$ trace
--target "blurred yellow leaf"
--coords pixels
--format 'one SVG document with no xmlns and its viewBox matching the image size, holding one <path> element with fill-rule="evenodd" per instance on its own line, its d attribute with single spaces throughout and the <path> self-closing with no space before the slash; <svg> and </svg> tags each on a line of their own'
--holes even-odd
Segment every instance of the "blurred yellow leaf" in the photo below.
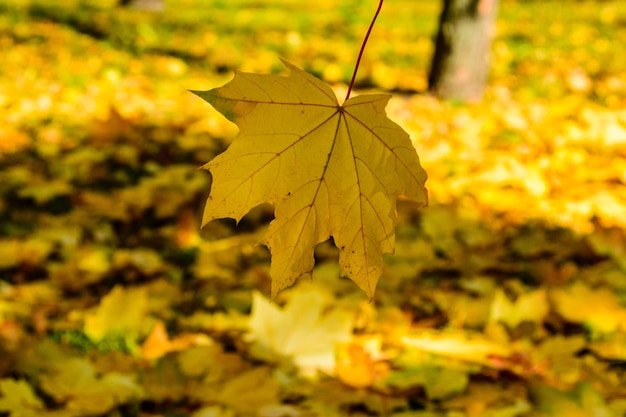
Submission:
<svg viewBox="0 0 626 417">
<path fill-rule="evenodd" d="M 539 289 L 519 295 L 517 299 L 513 301 L 510 300 L 502 289 L 497 289 L 492 302 L 490 314 L 490 320 L 504 323 L 512 329 L 524 321 L 538 323 L 543 322 L 549 311 L 549 307 L 547 293 L 543 287 Z"/>
<path fill-rule="evenodd" d="M 471 381 L 464 393 L 449 399 L 445 401 L 446 408 L 458 409 L 465 410 L 467 417 L 519 417 L 526 416 L 528 412 L 533 408 L 527 397 L 527 389 L 524 383 L 519 381 L 512 381 L 506 384 L 495 384 L 479 380 L 477 381 Z"/>
<path fill-rule="evenodd" d="M 100 414 L 105 413 L 114 407 L 140 395 L 141 390 L 132 377 L 111 373 L 98 377 L 92 364 L 87 359 L 70 359 L 55 365 L 56 370 L 50 375 L 43 375 L 40 379 L 42 387 L 46 392 L 60 402 L 64 403 L 66 410 L 81 414 Z"/>
<path fill-rule="evenodd" d="M 511 348 L 498 343 L 493 342 L 478 334 L 474 335 L 467 332 L 450 330 L 445 332 L 431 331 L 420 331 L 403 337 L 402 342 L 406 347 L 418 349 L 427 352 L 438 355 L 484 365 L 490 365 L 490 356 L 506 357 L 510 356 L 512 352 Z"/>
<path fill-rule="evenodd" d="M 0 268 L 7 269 L 19 264 L 19 241 L 15 239 L 9 240 L 0 240 Z"/>
<path fill-rule="evenodd" d="M 40 183 L 36 183 L 30 184 L 22 188 L 19 192 L 19 196 L 25 198 L 31 198 L 38 204 L 43 204 L 59 196 L 71 195 L 73 188 L 68 182 L 60 179 L 56 179 L 54 180 L 50 180 Z"/>
<path fill-rule="evenodd" d="M 392 370 L 390 374 L 384 382 L 386 385 L 404 390 L 408 390 L 418 386 L 423 388 L 428 398 L 432 400 L 440 400 L 451 397 L 455 394 L 459 394 L 466 390 L 469 380 L 469 370 L 452 366 L 448 367 L 425 363 L 421 364 L 414 364 L 404 363 L 401 367 L 396 370 Z"/>
<path fill-rule="evenodd" d="M 450 324 L 454 327 L 461 327 L 465 326 L 474 327 L 483 326 L 489 317 L 490 309 L 489 301 L 491 297 L 477 297 L 472 294 L 456 291 L 448 291 L 438 288 L 430 295 L 437 303 L 440 308 L 445 311 Z"/>
<path fill-rule="evenodd" d="M 225 410 L 219 406 L 206 406 L 208 407 L 203 407 L 193 412 L 190 417 L 235 417 L 235 413 L 234 410 Z"/>
<path fill-rule="evenodd" d="M 117 268 L 134 267 L 142 273 L 147 275 L 151 275 L 156 273 L 163 269 L 163 262 L 158 253 L 154 250 L 143 248 L 139 248 L 135 249 L 120 249 L 114 252 L 112 263 L 114 267 Z"/>
<path fill-rule="evenodd" d="M 613 337 L 600 341 L 589 344 L 589 348 L 602 358 L 620 361 L 626 361 L 626 331 L 618 331 Z"/>
<path fill-rule="evenodd" d="M 221 345 L 214 343 L 195 346 L 180 352 L 177 356 L 177 362 L 182 373 L 187 377 L 196 377 L 204 375 L 203 382 L 205 384 L 221 383 L 228 378 L 245 370 L 247 365 L 238 353 L 224 352 Z"/>
<path fill-rule="evenodd" d="M 92 215 L 106 216 L 107 218 L 119 220 L 123 221 L 127 220 L 129 216 L 127 204 L 123 202 L 118 192 L 114 192 L 112 195 L 88 190 L 83 190 L 80 195 L 82 204 Z"/>
<path fill-rule="evenodd" d="M 14 239 L 6 240 L 4 239 L 0 241 L 0 268 L 10 268 L 23 263 L 30 265 L 37 265 L 43 262 L 49 255 L 53 251 L 54 247 L 53 243 L 49 241 L 41 239 L 34 239 L 22 240 Z"/>
<path fill-rule="evenodd" d="M 9 412 L 11 416 L 18 417 L 39 417 L 45 409 L 43 403 L 35 394 L 33 389 L 25 380 L 0 379 L 0 411 Z"/>
<path fill-rule="evenodd" d="M 215 395 L 219 402 L 230 407 L 242 415 L 253 415 L 260 409 L 265 406 L 281 404 L 278 397 L 279 389 L 277 380 L 271 376 L 271 368 L 264 366 L 259 366 L 235 376 L 225 382 Z"/>
<path fill-rule="evenodd" d="M 195 345 L 209 344 L 210 340 L 205 334 L 182 334 L 171 340 L 163 322 L 159 320 L 155 325 L 147 338 L 141 347 L 142 356 L 147 359 L 156 359 L 170 352 L 181 351 Z"/>
<path fill-rule="evenodd" d="M 626 308 L 620 304 L 619 300 L 615 293 L 606 288 L 593 289 L 581 282 L 578 282 L 567 288 L 553 288 L 550 293 L 550 297 L 554 305 L 554 309 L 564 318 L 572 322 L 584 324 L 594 331 L 600 333 L 612 333 L 619 329 L 626 330 Z"/>
<path fill-rule="evenodd" d="M 580 68 L 571 68 L 566 74 L 566 81 L 569 88 L 574 92 L 584 93 L 590 90 L 592 86 L 592 81 L 586 73 Z"/>
<path fill-rule="evenodd" d="M 9 126 L 2 126 L 0 129 L 0 155 L 4 154 L 8 154 L 16 152 L 28 147 L 31 143 L 30 137 L 26 134 L 16 129 Z"/>
<path fill-rule="evenodd" d="M 476 180 L 489 186 L 511 187 L 518 187 L 528 192 L 534 197 L 539 198 L 546 194 L 548 187 L 539 168 L 530 164 L 525 164 L 514 157 L 509 155 L 498 155 L 496 160 L 491 161 L 492 168 L 487 170 L 480 175 Z"/>
<path fill-rule="evenodd" d="M 116 107 L 111 107 L 108 112 L 106 118 L 96 119 L 92 122 L 91 131 L 91 137 L 95 146 L 102 147 L 111 146 L 113 142 L 123 139 L 132 133 L 133 126 L 131 122 L 117 111 Z"/>
<path fill-rule="evenodd" d="M 110 269 L 111 263 L 109 257 L 108 251 L 106 248 L 93 246 L 81 246 L 76 255 L 76 266 L 80 271 L 88 274 L 92 274 L 97 276 L 105 273 Z"/>
<path fill-rule="evenodd" d="M 528 415 L 531 417 L 559 417 L 563 416 L 572 417 L 610 417 L 614 415 L 606 405 L 604 400 L 596 390 L 589 384 L 585 383 L 568 392 L 559 391 L 550 387 L 544 386 L 540 386 L 533 389 L 533 396 L 537 407 Z"/>
<path fill-rule="evenodd" d="M 146 316 L 148 299 L 147 289 L 143 287 L 133 288 L 127 288 L 117 285 L 102 300 L 99 306 L 90 314 L 85 318 L 84 331 L 93 340 L 100 340 L 109 334 L 121 332 L 127 332 L 136 333 L 143 329 L 145 324 L 144 320 Z"/>
<path fill-rule="evenodd" d="M 347 343 L 342 343 L 337 346 L 336 351 L 336 363 L 335 372 L 337 377 L 344 383 L 349 386 L 357 388 L 364 388 L 373 385 L 385 377 L 389 369 L 389 365 L 382 361 L 384 357 L 381 351 L 382 338 L 373 336 L 371 337 L 362 337 Z"/>
<path fill-rule="evenodd" d="M 565 337 L 560 335 L 556 335 L 545 340 L 535 349 L 531 350 L 531 359 L 535 366 L 535 370 L 539 373 L 547 380 L 553 383 L 564 384 L 571 386 L 579 381 L 584 371 L 581 359 L 576 355 L 587 346 L 587 342 L 583 336 L 577 336 Z"/>
<path fill-rule="evenodd" d="M 182 212 L 178 214 L 178 218 L 175 235 L 175 240 L 178 246 L 183 249 L 198 247 L 201 241 L 198 231 L 197 217 L 194 211 L 190 208 L 186 208 Z"/>
<path fill-rule="evenodd" d="M 465 390 L 469 381 L 469 377 L 468 373 L 457 369 L 430 367 L 425 367 L 422 372 L 423 378 L 423 385 L 428 398 L 438 400 L 452 396 L 454 394 L 459 394 Z"/>
<path fill-rule="evenodd" d="M 350 340 L 353 327 L 354 315 L 350 312 L 337 309 L 330 309 L 331 301 L 318 291 L 297 288 L 283 310 L 272 304 L 258 292 L 253 293 L 252 315 L 249 326 L 249 337 L 252 342 L 251 354 L 260 359 L 276 361 L 284 357 L 289 358 L 306 374 L 314 374 L 318 369 L 330 374 L 335 371 L 335 344 Z"/>
<path fill-rule="evenodd" d="M 595 231 L 585 237 L 586 241 L 594 252 L 602 256 L 607 256 L 612 258 L 616 262 L 626 271 L 626 234 L 623 228 L 615 227 L 604 228 L 597 224 L 596 225 Z M 623 217 L 623 209 L 619 215 Z"/>
<path fill-rule="evenodd" d="M 157 401 L 179 401 L 196 393 L 197 383 L 192 379 L 182 374 L 174 360 L 158 360 L 154 366 L 143 373 L 141 380 L 142 387 L 149 397 Z M 204 402 L 208 399 L 205 394 Z M 214 385 L 212 389 L 215 391 Z"/>
</svg>

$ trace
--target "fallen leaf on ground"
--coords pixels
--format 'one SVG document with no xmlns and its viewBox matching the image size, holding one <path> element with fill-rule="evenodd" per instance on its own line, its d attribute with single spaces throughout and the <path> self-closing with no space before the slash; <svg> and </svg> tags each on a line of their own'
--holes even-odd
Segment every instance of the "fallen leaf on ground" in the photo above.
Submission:
<svg viewBox="0 0 626 417">
<path fill-rule="evenodd" d="M 171 339 L 170 338 L 163 322 L 159 320 L 155 325 L 147 338 L 141 347 L 142 356 L 147 359 L 156 359 L 170 352 L 185 350 L 195 345 L 207 345 L 211 343 L 210 339 L 205 334 L 183 334 Z"/>
<path fill-rule="evenodd" d="M 389 376 L 384 382 L 385 385 L 406 391 L 416 387 L 421 387 L 425 392 L 427 397 L 432 400 L 440 400 L 465 391 L 469 382 L 469 375 L 467 371 L 462 369 L 456 369 L 439 366 L 425 365 L 420 365 L 412 367 L 410 366 L 398 370 L 392 371 Z"/>
<path fill-rule="evenodd" d="M 36 396 L 32 387 L 26 381 L 22 380 L 2 379 L 0 382 L 0 411 L 9 412 L 11 416 L 22 417 L 35 417 L 40 415 L 44 412 L 45 408 L 42 401 Z"/>
<path fill-rule="evenodd" d="M 542 375 L 542 377 L 554 384 L 558 383 L 571 385 L 577 383 L 580 379 L 584 371 L 582 366 L 583 362 L 578 353 L 584 349 L 586 345 L 586 339 L 582 336 L 578 335 L 566 337 L 560 335 L 556 335 L 545 340 L 535 349 L 531 353 L 531 360 L 534 365 L 535 370 Z"/>
<path fill-rule="evenodd" d="M 339 344 L 336 350 L 336 375 L 342 382 L 349 386 L 356 388 L 363 388 L 374 385 L 375 383 L 384 379 L 389 370 L 389 365 L 383 361 L 384 355 L 381 350 L 382 340 L 381 336 L 372 336 L 368 337 L 361 337 L 350 342 Z"/>
<path fill-rule="evenodd" d="M 249 336 L 252 341 L 251 354 L 257 358 L 275 362 L 285 358 L 290 358 L 304 374 L 314 374 L 319 370 L 331 375 L 335 370 L 335 344 L 349 341 L 352 334 L 354 314 L 348 311 L 337 309 L 327 310 L 331 302 L 317 290 L 299 290 L 294 292 L 285 308 L 281 309 L 257 292 L 253 293 L 253 302 Z"/>
<path fill-rule="evenodd" d="M 402 342 L 406 347 L 418 349 L 434 354 L 478 364 L 491 365 L 490 356 L 507 357 L 513 353 L 510 348 L 487 339 L 480 335 L 470 335 L 469 333 L 458 331 L 441 332 L 427 331 L 420 331 L 402 338 Z"/>
<path fill-rule="evenodd" d="M 523 322 L 541 323 L 545 318 L 549 311 L 547 292 L 543 287 L 534 291 L 519 295 L 517 299 L 513 301 L 510 300 L 502 289 L 496 290 L 491 307 L 490 316 L 491 321 L 501 322 L 505 324 L 510 328 L 514 328 Z"/>
<path fill-rule="evenodd" d="M 626 331 L 615 332 L 614 336 L 607 339 L 590 344 L 589 348 L 601 357 L 608 359 L 626 362 Z"/>
<path fill-rule="evenodd" d="M 554 417 L 558 416 L 579 417 L 608 417 L 613 415 L 600 395 L 589 383 L 579 384 L 575 389 L 568 391 L 560 391 L 547 386 L 541 386 L 532 390 L 532 396 L 536 405 L 536 409 L 528 415 L 532 417 Z"/>
<path fill-rule="evenodd" d="M 148 297 L 146 288 L 125 288 L 118 285 L 113 288 L 102 300 L 100 304 L 93 313 L 85 318 L 84 330 L 87 335 L 94 340 L 100 340 L 109 334 L 117 332 L 137 332 L 143 328 L 144 322 L 147 312 L 147 305 Z"/>
<path fill-rule="evenodd" d="M 555 310 L 564 318 L 569 321 L 583 324 L 595 332 L 602 333 L 611 333 L 619 329 L 626 330 L 626 307 L 621 305 L 616 294 L 607 288 L 602 288 L 594 289 L 581 282 L 578 282 L 567 288 L 554 288 L 550 294 Z"/>
<path fill-rule="evenodd" d="M 49 375 L 45 375 L 40 378 L 43 390 L 58 401 L 64 403 L 66 409 L 81 415 L 100 414 L 105 413 L 114 407 L 128 401 L 132 398 L 138 398 L 142 390 L 136 383 L 133 377 L 115 373 L 111 373 L 98 377 L 92 364 L 87 359 L 71 359 L 56 365 L 56 371 Z"/>
<path fill-rule="evenodd" d="M 217 393 L 216 397 L 219 402 L 237 411 L 238 415 L 253 415 L 262 407 L 281 404 L 278 397 L 279 391 L 279 386 L 277 380 L 273 378 L 269 367 L 262 366 L 254 368 L 244 372 L 225 382 L 222 387 Z"/>
</svg>

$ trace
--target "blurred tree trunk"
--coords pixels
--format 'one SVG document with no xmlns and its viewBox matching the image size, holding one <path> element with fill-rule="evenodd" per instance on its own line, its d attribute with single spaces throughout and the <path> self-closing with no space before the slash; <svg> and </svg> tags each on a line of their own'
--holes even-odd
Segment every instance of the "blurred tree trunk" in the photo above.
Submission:
<svg viewBox="0 0 626 417">
<path fill-rule="evenodd" d="M 440 19 L 434 54 L 429 75 L 429 90 L 442 99 L 452 99 L 464 101 L 475 101 L 482 97 L 490 67 L 491 47 L 495 21 L 499 0 L 443 0 L 443 8 Z"/>
<path fill-rule="evenodd" d="M 157 11 L 162 11 L 164 8 L 164 0 L 118 0 L 118 6 L 127 6 L 142 10 Z"/>
</svg>

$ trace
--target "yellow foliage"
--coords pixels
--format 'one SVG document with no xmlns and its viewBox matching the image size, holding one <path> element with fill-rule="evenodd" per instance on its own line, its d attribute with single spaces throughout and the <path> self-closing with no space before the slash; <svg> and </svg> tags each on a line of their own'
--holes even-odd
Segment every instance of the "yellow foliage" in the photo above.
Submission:
<svg viewBox="0 0 626 417">
<path fill-rule="evenodd" d="M 514 301 L 509 300 L 503 290 L 497 289 L 491 306 L 490 319 L 494 321 L 498 321 L 507 324 L 511 329 L 525 321 L 537 323 L 541 323 L 545 318 L 549 312 L 549 308 L 546 289 L 541 288 L 540 289 L 521 295 Z"/>
<path fill-rule="evenodd" d="M 278 361 L 282 358 L 291 358 L 303 373 L 311 375 L 320 370 L 330 374 L 334 372 L 335 364 L 335 346 L 339 343 L 344 343 L 350 340 L 354 319 L 350 312 L 337 309 L 325 313 L 329 300 L 320 292 L 312 290 L 300 290 L 295 292 L 283 310 L 272 304 L 259 293 L 254 293 L 249 337 L 252 341 L 251 352 L 255 357 L 271 361 Z"/>
<path fill-rule="evenodd" d="M 232 378 L 219 389 L 216 396 L 219 400 L 219 402 L 232 408 L 238 412 L 238 415 L 251 415 L 264 407 L 276 405 L 280 404 L 279 397 L 279 386 L 277 381 L 272 376 L 272 369 L 266 366 L 261 366 L 246 371 Z"/>
<path fill-rule="evenodd" d="M 336 353 L 336 367 L 335 371 L 338 379 L 349 386 L 357 388 L 363 388 L 371 386 L 380 381 L 389 373 L 389 365 L 385 362 L 383 362 L 384 356 L 381 351 L 382 341 L 381 337 L 374 336 L 370 337 L 362 337 L 347 343 L 342 343 L 337 346 Z"/>
<path fill-rule="evenodd" d="M 365 95 L 351 98 L 340 106 L 330 86 L 283 60 L 291 72 L 289 77 L 243 73 L 238 72 L 232 81 L 220 88 L 196 94 L 210 103 L 240 128 L 240 133 L 229 149 L 204 166 L 213 176 L 212 189 L 205 208 L 203 225 L 215 219 L 228 217 L 240 220 L 249 210 L 262 203 L 268 202 L 274 206 L 275 216 L 263 241 L 272 253 L 272 296 L 294 283 L 297 278 L 310 274 L 314 264 L 313 252 L 316 245 L 332 237 L 339 250 L 341 274 L 350 277 L 371 299 L 382 270 L 382 255 L 394 251 L 396 214 L 396 200 L 401 194 L 423 205 L 427 205 L 426 176 L 407 134 L 387 118 L 384 111 L 389 95 Z"/>
<path fill-rule="evenodd" d="M 112 291 L 103 298 L 100 304 L 93 313 L 89 315 L 85 318 L 84 331 L 90 338 L 97 341 L 110 334 L 127 331 L 137 332 L 143 328 L 144 321 L 147 311 L 147 288 L 125 288 L 121 286 L 115 286 Z"/>
<path fill-rule="evenodd" d="M 424 331 L 420 331 L 406 336 L 402 338 L 402 342 L 405 346 L 438 355 L 474 363 L 491 365 L 490 356 L 507 357 L 512 354 L 512 349 L 499 343 L 494 342 L 480 335 L 472 335 L 467 332 L 453 331 L 446 332 Z"/>
<path fill-rule="evenodd" d="M 147 339 L 144 342 L 141 348 L 142 356 L 147 359 L 156 359 L 170 352 L 181 351 L 188 349 L 192 346 L 197 345 L 208 345 L 212 342 L 205 334 L 183 334 L 171 339 L 168 334 L 163 321 L 158 321 L 153 328 Z"/>
<path fill-rule="evenodd" d="M 555 288 L 550 292 L 551 299 L 557 312 L 567 320 L 578 323 L 584 324 L 595 332 L 602 333 L 612 333 L 619 329 L 626 330 L 626 307 L 621 305 L 616 294 L 607 288 L 593 289 L 581 282 L 578 282 L 569 288 Z"/>
<path fill-rule="evenodd" d="M 9 379 L 2 379 L 0 382 L 0 411 L 9 412 L 11 416 L 22 417 L 36 417 L 44 414 L 44 406 L 42 401 L 36 396 L 32 387 L 25 380 L 16 381 Z"/>
<path fill-rule="evenodd" d="M 126 402 L 129 398 L 140 396 L 140 389 L 136 384 L 132 377 L 114 373 L 109 373 L 100 378 L 96 376 L 96 372 L 92 364 L 84 359 L 70 359 L 57 365 L 56 372 L 50 375 L 41 376 L 42 388 L 58 401 L 65 402 L 66 409 L 78 415 L 97 414 L 105 413 L 116 405 Z"/>
</svg>

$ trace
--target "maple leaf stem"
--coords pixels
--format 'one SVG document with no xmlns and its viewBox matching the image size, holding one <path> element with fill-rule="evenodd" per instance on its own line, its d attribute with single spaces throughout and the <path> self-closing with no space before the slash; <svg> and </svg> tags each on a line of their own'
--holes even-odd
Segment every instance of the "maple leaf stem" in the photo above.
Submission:
<svg viewBox="0 0 626 417">
<path fill-rule="evenodd" d="M 371 32 L 375 22 L 378 16 L 383 4 L 383 0 L 380 0 L 378 7 L 370 25 L 367 32 L 362 44 L 356 63 L 355 67 L 349 87 L 347 93 L 345 100 L 346 102 L 349 98 L 356 78 L 357 73 L 360 63 L 366 44 Z"/>
</svg>

